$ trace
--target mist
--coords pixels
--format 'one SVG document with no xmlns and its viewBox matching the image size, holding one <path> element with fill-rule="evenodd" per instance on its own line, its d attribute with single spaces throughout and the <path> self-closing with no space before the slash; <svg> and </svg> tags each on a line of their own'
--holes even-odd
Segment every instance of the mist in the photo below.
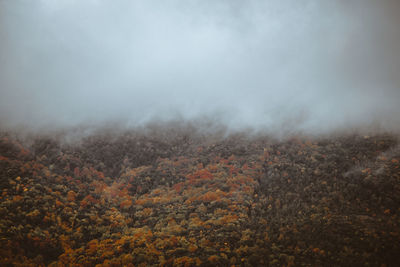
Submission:
<svg viewBox="0 0 400 267">
<path fill-rule="evenodd" d="M 400 131 L 400 3 L 394 0 L 374 1 L 306 1 L 237 1 L 187 1 L 173 0 L 169 1 L 43 0 L 0 0 L 0 124 L 2 128 L 52 129 L 120 122 L 130 126 L 142 125 L 154 121 L 182 120 L 187 121 L 205 118 L 233 129 L 251 128 L 276 133 L 288 132 L 327 133 L 344 129 L 374 128 L 387 131 Z"/>
</svg>

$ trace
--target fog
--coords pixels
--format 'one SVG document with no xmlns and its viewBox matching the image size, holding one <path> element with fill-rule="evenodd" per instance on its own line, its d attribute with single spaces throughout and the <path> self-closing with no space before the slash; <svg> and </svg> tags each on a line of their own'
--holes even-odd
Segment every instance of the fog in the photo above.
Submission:
<svg viewBox="0 0 400 267">
<path fill-rule="evenodd" d="M 48 129 L 81 125 L 98 125 L 118 121 L 130 126 L 142 125 L 154 121 L 208 119 L 232 129 L 250 128 L 279 133 L 287 132 L 326 133 L 343 129 L 376 128 L 387 131 L 400 131 L 400 1 L 365 0 L 297 1 L 274 0 L 266 1 L 213 0 L 195 1 L 172 0 L 168 1 L 88 0 L 0 0 L 0 123 L 2 128 Z"/>
</svg>

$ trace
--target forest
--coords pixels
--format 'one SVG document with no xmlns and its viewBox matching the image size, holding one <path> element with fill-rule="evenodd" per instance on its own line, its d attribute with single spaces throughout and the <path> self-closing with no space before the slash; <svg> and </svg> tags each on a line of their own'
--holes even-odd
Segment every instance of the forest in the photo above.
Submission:
<svg viewBox="0 0 400 267">
<path fill-rule="evenodd" d="M 293 266 L 398 266 L 400 259 L 400 153 L 398 136 L 388 133 L 365 136 L 357 133 L 326 136 L 294 136 L 283 138 L 243 133 L 209 134 L 194 128 L 111 131 L 96 131 L 80 137 L 67 140 L 63 134 L 40 134 L 22 137 L 14 133 L 4 131 L 0 133 L 0 266 Z"/>
</svg>

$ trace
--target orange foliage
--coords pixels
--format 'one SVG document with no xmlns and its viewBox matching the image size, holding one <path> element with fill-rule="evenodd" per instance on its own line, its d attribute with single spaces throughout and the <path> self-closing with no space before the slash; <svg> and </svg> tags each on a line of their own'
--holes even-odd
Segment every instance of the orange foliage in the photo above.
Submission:
<svg viewBox="0 0 400 267">
<path fill-rule="evenodd" d="M 231 215 L 227 215 L 223 216 L 220 220 L 222 224 L 226 224 L 230 223 L 235 222 L 237 221 L 239 217 L 235 214 Z"/>
<path fill-rule="evenodd" d="M 123 201 L 120 203 L 120 208 L 123 209 L 129 209 L 132 205 L 132 201 L 131 199 L 127 199 Z"/>
<path fill-rule="evenodd" d="M 135 202 L 136 205 L 143 205 L 151 200 L 145 199 L 137 199 Z"/>
<path fill-rule="evenodd" d="M 188 252 L 194 253 L 198 248 L 196 245 L 192 244 L 191 244 L 188 249 L 190 251 Z"/>
<path fill-rule="evenodd" d="M 216 164 L 211 164 L 207 166 L 207 169 L 211 172 L 213 173 L 217 172 L 218 168 L 218 165 Z"/>
<path fill-rule="evenodd" d="M 213 175 L 209 170 L 205 169 L 201 169 L 191 174 L 190 174 L 187 176 L 189 180 L 189 183 L 193 184 L 196 183 L 196 180 L 209 180 L 213 179 Z"/>
<path fill-rule="evenodd" d="M 55 204 L 57 208 L 58 207 L 63 206 L 63 203 L 61 202 L 62 201 L 56 200 Z"/>
<path fill-rule="evenodd" d="M 175 236 L 171 236 L 168 241 L 170 246 L 175 247 L 177 245 L 178 241 L 177 237 Z"/>
<path fill-rule="evenodd" d="M 384 212 L 384 214 L 390 214 L 390 209 L 386 209 Z"/>
<path fill-rule="evenodd" d="M 204 222 L 198 217 L 194 217 L 190 219 L 190 225 L 198 227 L 202 227 L 204 224 Z"/>
<path fill-rule="evenodd" d="M 176 258 L 173 262 L 173 265 L 176 266 L 185 266 L 183 267 L 196 266 L 194 265 L 198 266 L 202 263 L 201 262 L 198 258 L 191 258 L 187 256 L 183 256 L 183 257 Z"/>
<path fill-rule="evenodd" d="M 97 204 L 95 203 L 99 202 L 90 195 L 86 196 L 80 203 L 81 207 L 86 207 L 88 205 Z"/>
<path fill-rule="evenodd" d="M 22 196 L 18 195 L 17 195 L 13 197 L 13 202 L 18 202 L 22 200 L 24 198 Z"/>
<path fill-rule="evenodd" d="M 74 202 L 76 197 L 76 193 L 75 192 L 71 190 L 71 192 L 70 190 L 67 194 L 67 200 L 70 202 Z"/>
<path fill-rule="evenodd" d="M 201 196 L 201 200 L 205 202 L 211 202 L 216 200 L 220 200 L 220 198 L 217 193 L 209 191 L 209 192 L 206 193 Z"/>
<path fill-rule="evenodd" d="M 152 215 L 153 211 L 151 208 L 144 208 L 143 211 L 142 210 L 144 216 L 148 217 Z"/>
<path fill-rule="evenodd" d="M 318 248 L 313 248 L 313 250 L 312 250 L 315 254 L 319 254 L 321 250 Z"/>
<path fill-rule="evenodd" d="M 213 256 L 208 257 L 208 261 L 210 261 L 212 263 L 217 263 L 219 258 L 219 257 L 215 255 L 211 255 Z"/>
</svg>

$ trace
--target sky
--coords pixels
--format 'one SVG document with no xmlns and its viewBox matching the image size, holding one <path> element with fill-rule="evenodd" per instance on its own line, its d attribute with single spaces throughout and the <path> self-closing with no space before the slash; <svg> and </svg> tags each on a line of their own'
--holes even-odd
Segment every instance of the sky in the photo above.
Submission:
<svg viewBox="0 0 400 267">
<path fill-rule="evenodd" d="M 0 127 L 8 129 L 23 127 L 30 129 L 65 128 L 81 125 L 99 125 L 117 121 L 133 126 L 155 121 L 210 119 L 233 129 L 250 128 L 272 132 L 328 133 L 339 129 L 374 127 L 388 131 L 400 131 L 400 1 L 392 0 L 313 0 L 251 0 L 247 1 L 231 0 L 141 0 L 0 0 Z"/>
</svg>

